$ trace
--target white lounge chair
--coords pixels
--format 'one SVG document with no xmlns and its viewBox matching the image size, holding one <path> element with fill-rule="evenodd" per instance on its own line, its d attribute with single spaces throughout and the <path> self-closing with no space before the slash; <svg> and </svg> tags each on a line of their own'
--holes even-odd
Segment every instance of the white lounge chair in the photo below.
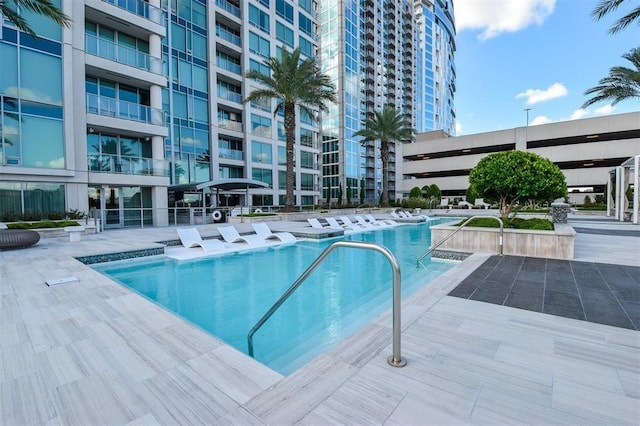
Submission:
<svg viewBox="0 0 640 426">
<path fill-rule="evenodd" d="M 449 208 L 449 199 L 447 198 L 441 198 L 440 205 L 439 204 L 438 208 Z"/>
<path fill-rule="evenodd" d="M 240 235 L 236 228 L 233 226 L 223 226 L 216 228 L 221 235 L 224 240 L 229 243 L 245 243 L 252 246 L 260 246 L 265 244 L 267 242 L 265 240 L 256 234 L 252 235 Z"/>
<path fill-rule="evenodd" d="M 317 218 L 307 218 L 307 221 L 313 229 L 314 228 L 318 229 L 329 228 L 322 225 Z"/>
<path fill-rule="evenodd" d="M 471 209 L 473 206 L 474 205 L 464 200 L 458 203 L 458 207 L 462 208 L 466 208 Z"/>
<path fill-rule="evenodd" d="M 427 220 L 431 220 L 431 218 L 429 216 L 425 215 L 414 215 L 409 211 L 404 211 L 405 215 L 409 218 L 421 218 Z"/>
<path fill-rule="evenodd" d="M 490 207 L 490 204 L 484 202 L 483 198 L 477 198 L 474 203 L 475 207 L 486 209 Z"/>
<path fill-rule="evenodd" d="M 391 211 L 390 215 L 393 217 L 391 218 L 398 219 L 401 217 L 394 211 Z"/>
<path fill-rule="evenodd" d="M 396 213 L 398 214 L 400 218 L 410 218 L 410 216 L 405 212 L 401 210 Z"/>
<path fill-rule="evenodd" d="M 264 239 L 265 241 L 270 240 L 279 240 L 280 242 L 287 243 L 296 242 L 296 237 L 292 234 L 288 232 L 272 232 L 267 223 L 263 222 L 258 222 L 256 223 L 252 223 L 253 228 L 258 236 Z"/>
<path fill-rule="evenodd" d="M 225 248 L 223 242 L 217 239 L 203 240 L 199 232 L 196 228 L 177 228 L 176 230 L 184 248 L 191 248 L 200 247 L 206 252 L 212 252 L 221 250 Z"/>
<path fill-rule="evenodd" d="M 331 228 L 338 229 L 354 231 L 356 230 L 360 230 L 362 228 L 355 228 L 351 226 L 349 226 L 345 224 L 341 225 L 337 221 L 334 217 L 327 217 L 326 219 Z"/>
<path fill-rule="evenodd" d="M 376 228 L 380 227 L 385 225 L 383 223 L 374 221 L 375 222 L 367 222 L 362 216 L 356 215 L 358 216 L 354 216 L 356 223 L 357 224 L 369 229 Z"/>
<path fill-rule="evenodd" d="M 364 217 L 372 223 L 378 222 L 382 223 L 388 226 L 393 226 L 398 224 L 398 223 L 390 219 L 377 219 L 370 214 L 368 214 Z"/>
<path fill-rule="evenodd" d="M 362 225 L 357 224 L 352 222 L 348 216 L 340 216 L 340 220 L 342 221 L 344 227 L 345 226 L 351 228 L 349 229 L 360 230 L 367 229 L 367 227 Z"/>
</svg>

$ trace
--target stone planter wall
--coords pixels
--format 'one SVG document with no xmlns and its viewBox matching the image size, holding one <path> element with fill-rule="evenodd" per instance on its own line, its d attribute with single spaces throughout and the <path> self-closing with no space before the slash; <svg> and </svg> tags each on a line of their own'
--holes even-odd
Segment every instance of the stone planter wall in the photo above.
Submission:
<svg viewBox="0 0 640 426">
<path fill-rule="evenodd" d="M 562 224 L 555 224 L 555 231 L 504 229 L 503 254 L 508 255 L 516 255 L 547 258 L 573 259 L 574 253 L 574 244 L 575 232 L 570 225 Z M 471 253 L 478 252 L 499 253 L 499 228 L 489 228 L 465 227 L 437 249 L 444 251 L 453 251 Z M 431 245 L 435 244 L 443 239 L 458 227 L 443 225 L 437 225 L 432 227 Z"/>
</svg>

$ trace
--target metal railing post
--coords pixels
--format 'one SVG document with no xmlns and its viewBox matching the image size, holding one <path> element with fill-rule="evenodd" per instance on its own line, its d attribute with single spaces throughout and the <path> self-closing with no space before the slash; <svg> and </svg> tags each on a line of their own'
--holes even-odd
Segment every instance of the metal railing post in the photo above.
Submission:
<svg viewBox="0 0 640 426">
<path fill-rule="evenodd" d="M 449 239 L 458 232 L 472 220 L 478 218 L 485 218 L 494 219 L 498 221 L 500 226 L 499 243 L 499 255 L 502 256 L 503 254 L 503 241 L 504 227 L 503 223 L 501 219 L 495 216 L 483 215 L 479 215 L 477 216 L 473 216 L 465 219 L 461 225 L 441 240 L 432 246 L 422 255 L 418 257 L 416 266 L 419 267 L 421 264 L 421 260 L 431 253 L 437 248 Z"/>
<path fill-rule="evenodd" d="M 247 338 L 249 356 L 254 357 L 253 336 L 262 326 L 297 289 L 306 279 L 326 258 L 335 248 L 340 247 L 367 249 L 377 251 L 383 254 L 389 262 L 393 270 L 393 294 L 392 315 L 393 319 L 392 330 L 392 355 L 388 357 L 387 361 L 391 366 L 398 367 L 404 367 L 407 363 L 401 356 L 401 273 L 399 263 L 393 254 L 385 247 L 374 244 L 361 242 L 339 241 L 332 244 L 323 251 L 318 257 L 281 296 L 267 312 L 260 319 L 249 332 Z"/>
</svg>

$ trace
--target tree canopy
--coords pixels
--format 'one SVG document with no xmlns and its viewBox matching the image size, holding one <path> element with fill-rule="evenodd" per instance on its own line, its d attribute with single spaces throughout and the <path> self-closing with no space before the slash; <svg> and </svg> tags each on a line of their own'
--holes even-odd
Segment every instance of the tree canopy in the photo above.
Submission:
<svg viewBox="0 0 640 426">
<path fill-rule="evenodd" d="M 471 171 L 469 177 L 469 181 L 473 190 L 479 196 L 490 202 L 499 203 L 501 216 L 506 219 L 521 200 L 552 201 L 567 195 L 567 188 L 566 179 L 560 168 L 549 160 L 534 153 L 514 150 L 491 154 L 481 159 Z"/>
<path fill-rule="evenodd" d="M 275 99 L 277 103 L 274 115 L 280 112 L 284 113 L 284 124 L 286 143 L 286 186 L 285 211 L 293 211 L 295 203 L 294 192 L 295 181 L 294 166 L 294 156 L 296 117 L 296 106 L 303 113 L 310 117 L 315 117 L 314 108 L 324 111 L 328 109 L 327 103 L 337 102 L 336 92 L 329 76 L 322 73 L 315 58 L 301 59 L 300 47 L 290 52 L 284 46 L 281 51 L 280 58 L 272 57 L 266 60 L 265 64 L 271 73 L 267 75 L 251 69 L 245 76 L 260 83 L 263 87 L 252 91 L 243 102 L 261 101 Z"/>
<path fill-rule="evenodd" d="M 375 111 L 374 116 L 363 121 L 363 128 L 354 133 L 354 136 L 362 136 L 364 142 L 374 142 L 380 139 L 380 150 L 382 165 L 382 186 L 381 203 L 384 207 L 389 205 L 388 182 L 389 143 L 393 141 L 402 143 L 411 141 L 415 132 L 407 122 L 403 113 L 386 105 L 381 111 Z"/>
</svg>

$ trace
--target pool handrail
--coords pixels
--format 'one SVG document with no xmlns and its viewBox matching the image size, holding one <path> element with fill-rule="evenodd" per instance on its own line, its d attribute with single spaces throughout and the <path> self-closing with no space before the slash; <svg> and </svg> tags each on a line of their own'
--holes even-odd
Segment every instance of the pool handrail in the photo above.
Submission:
<svg viewBox="0 0 640 426">
<path fill-rule="evenodd" d="M 478 216 L 473 216 L 466 219 L 453 231 L 441 240 L 429 248 L 425 253 L 418 257 L 416 266 L 419 267 L 422 265 L 421 260 L 423 259 L 431 253 L 437 248 L 458 232 L 472 220 L 478 218 L 485 218 L 496 219 L 499 223 L 500 227 L 499 244 L 499 255 L 502 256 L 503 254 L 503 242 L 504 226 L 502 220 L 496 216 L 484 215 L 476 215 Z"/>
<path fill-rule="evenodd" d="M 401 273 L 399 264 L 393 253 L 383 246 L 370 243 L 347 241 L 339 241 L 333 243 L 324 250 L 316 259 L 284 293 L 280 297 L 274 304 L 260 319 L 249 332 L 247 337 L 248 345 L 248 353 L 252 358 L 254 354 L 253 337 L 256 332 L 295 291 L 328 255 L 337 247 L 343 247 L 373 250 L 382 253 L 390 263 L 393 270 L 393 303 L 392 316 L 393 320 L 392 329 L 393 334 L 392 355 L 387 358 L 387 362 L 392 366 L 397 367 L 404 367 L 407 363 L 401 356 Z"/>
</svg>

